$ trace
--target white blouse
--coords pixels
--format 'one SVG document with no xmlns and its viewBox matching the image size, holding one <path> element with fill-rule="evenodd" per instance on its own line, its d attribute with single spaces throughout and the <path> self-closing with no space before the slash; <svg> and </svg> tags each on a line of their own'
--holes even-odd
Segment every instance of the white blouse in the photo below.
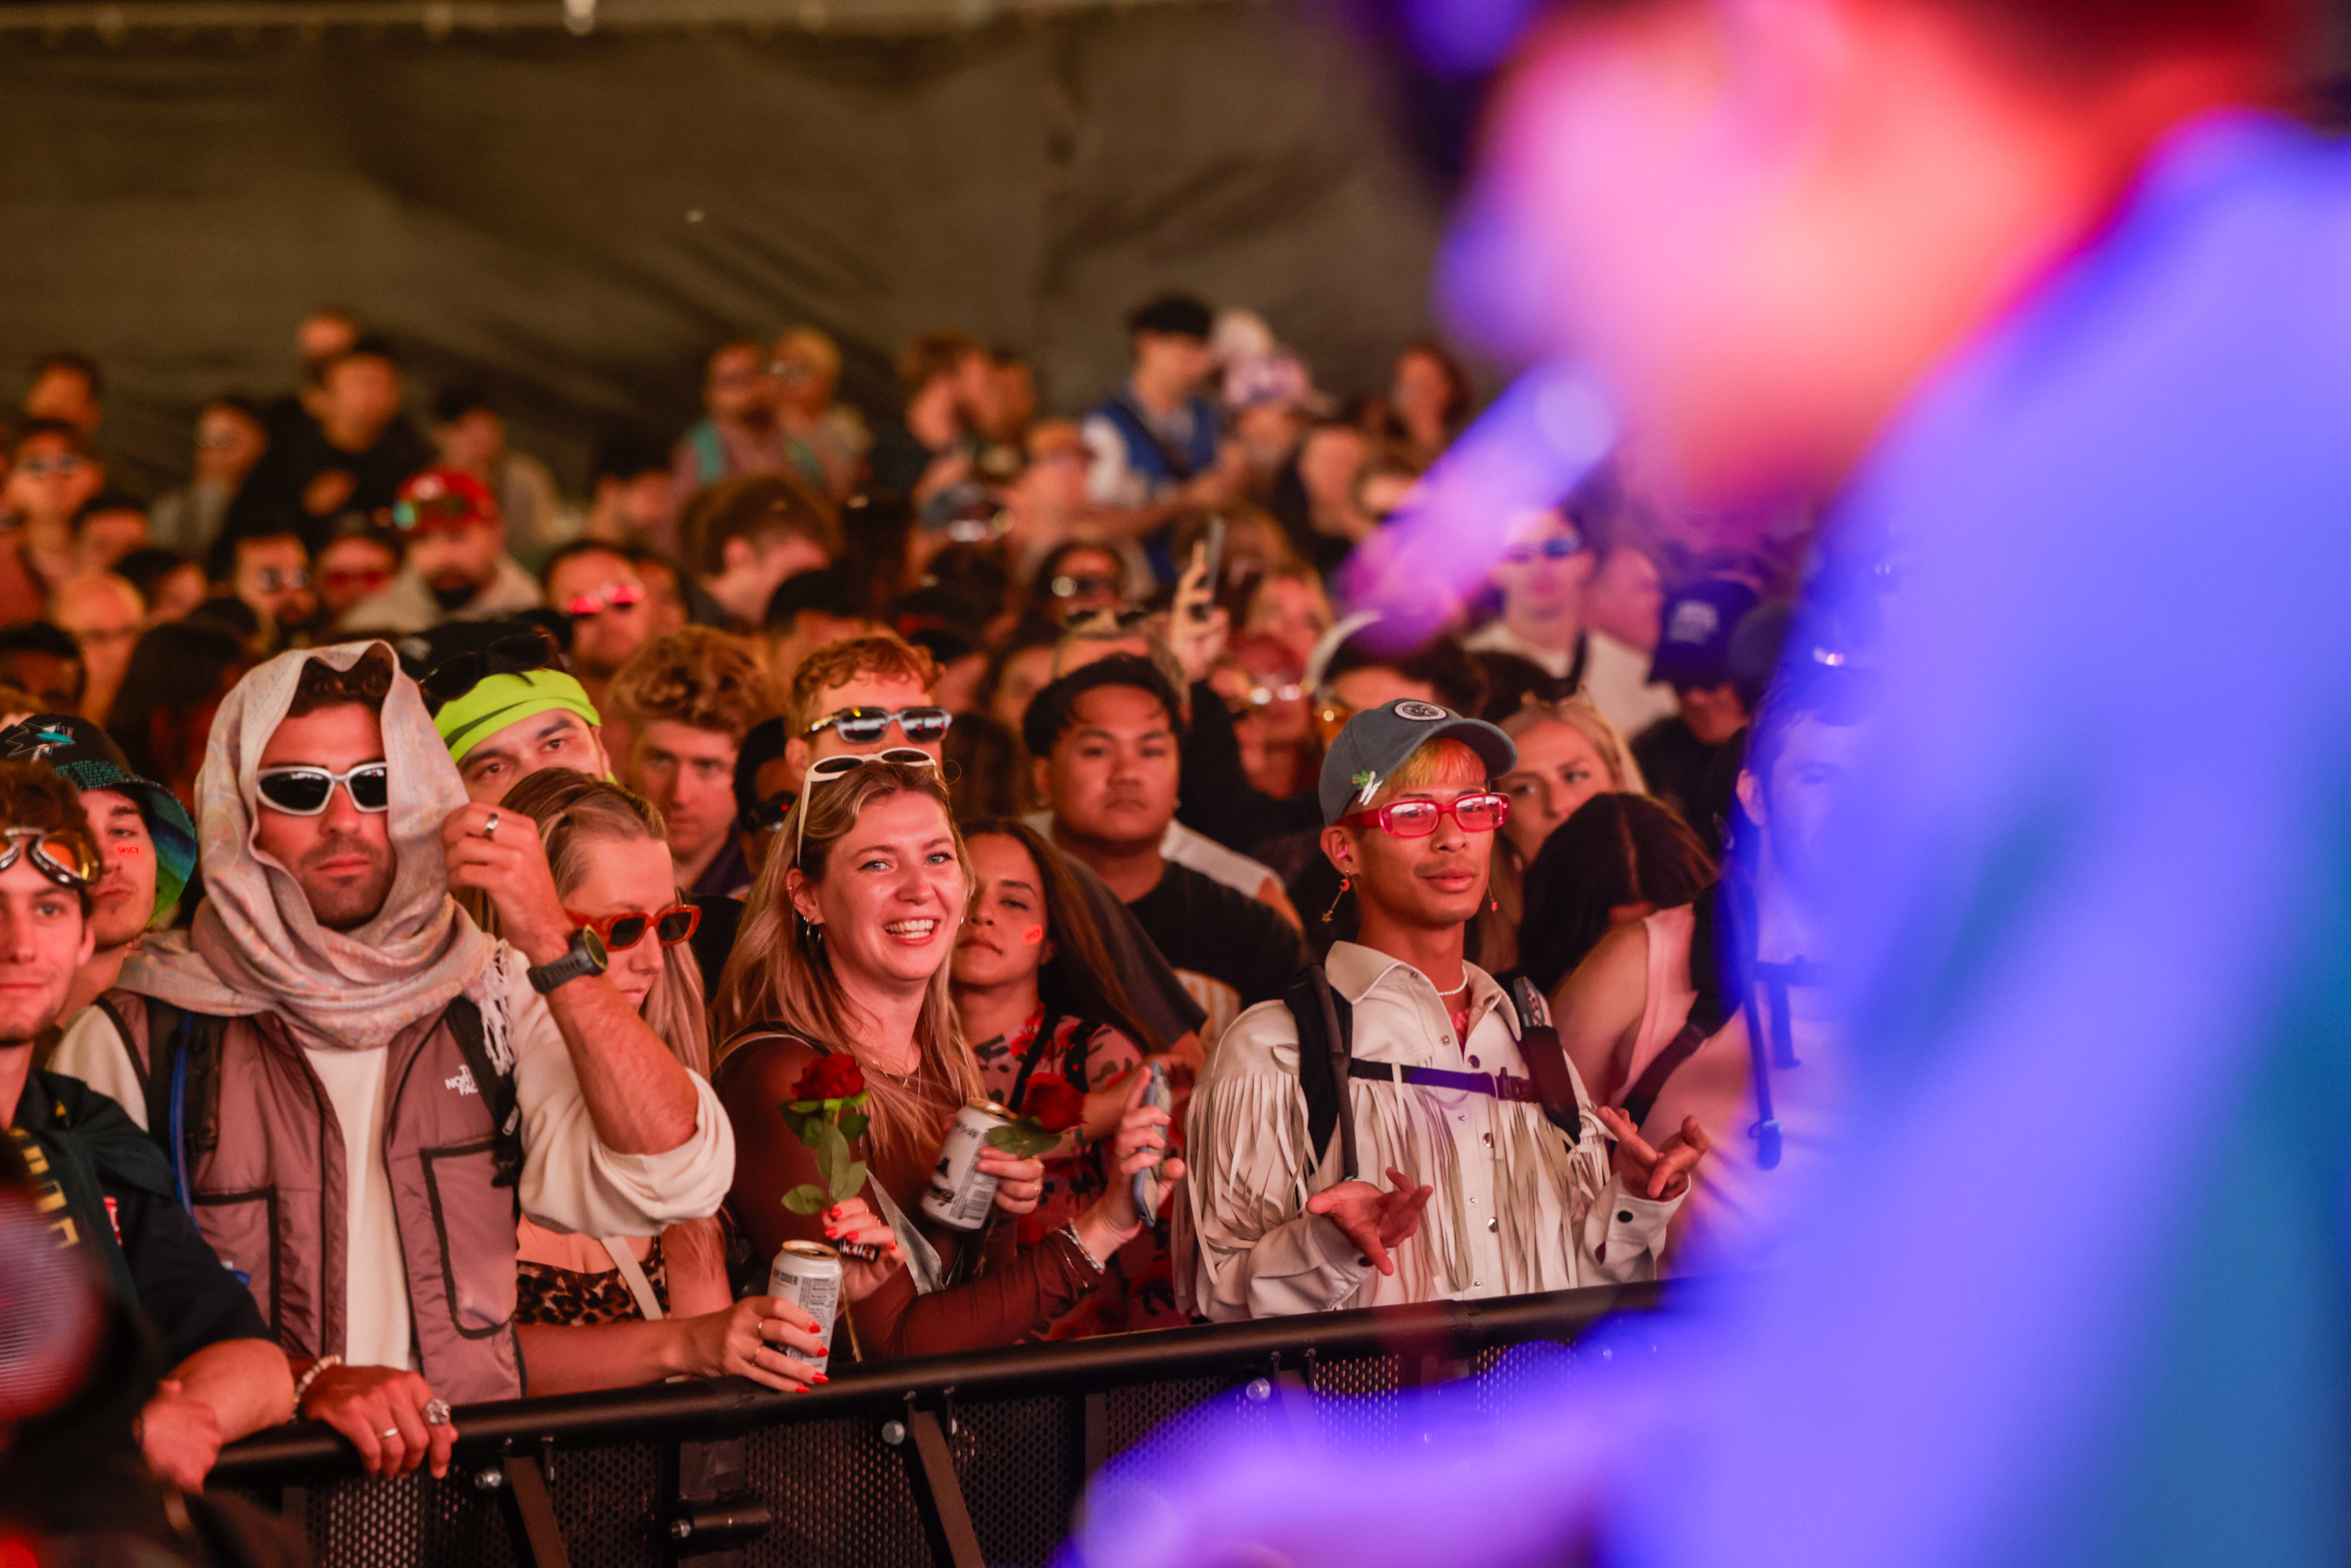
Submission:
<svg viewBox="0 0 2351 1568">
<path fill-rule="evenodd" d="M 1359 1178 L 1387 1188 L 1390 1166 L 1435 1190 L 1415 1235 L 1392 1250 L 1396 1274 L 1380 1275 L 1330 1218 L 1304 1213 L 1306 1199 L 1341 1179 L 1338 1131 L 1311 1172 L 1303 1153 L 1308 1133 L 1294 1021 L 1279 1000 L 1242 1013 L 1212 1052 L 1192 1098 L 1187 1123 L 1186 1218 L 1197 1255 L 1188 1279 L 1197 1309 L 1217 1321 L 1404 1302 L 1501 1296 L 1655 1278 L 1657 1254 L 1680 1198 L 1656 1202 L 1631 1195 L 1614 1176 L 1604 1131 L 1578 1077 L 1583 1132 L 1573 1146 L 1535 1103 L 1499 1100 L 1476 1092 L 1351 1077 L 1347 1098 L 1357 1127 Z M 1490 976 L 1470 965 L 1470 1023 L 1466 1043 L 1456 1043 L 1450 1017 L 1431 979 L 1409 965 L 1357 944 L 1336 943 L 1326 964 L 1332 988 L 1353 1005 L 1353 1052 L 1357 1061 L 1527 1077 L 1513 1010 Z"/>
</svg>

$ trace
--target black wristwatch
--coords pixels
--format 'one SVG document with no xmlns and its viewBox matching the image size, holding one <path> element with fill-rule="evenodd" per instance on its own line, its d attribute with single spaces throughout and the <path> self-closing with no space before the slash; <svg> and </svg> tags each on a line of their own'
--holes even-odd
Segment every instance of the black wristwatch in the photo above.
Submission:
<svg viewBox="0 0 2351 1568">
<path fill-rule="evenodd" d="M 585 976 L 603 974 L 608 967 L 608 952 L 602 940 L 594 930 L 583 926 L 573 931 L 565 955 L 547 965 L 531 967 L 527 973 L 535 990 L 544 995 L 576 978 Z"/>
</svg>

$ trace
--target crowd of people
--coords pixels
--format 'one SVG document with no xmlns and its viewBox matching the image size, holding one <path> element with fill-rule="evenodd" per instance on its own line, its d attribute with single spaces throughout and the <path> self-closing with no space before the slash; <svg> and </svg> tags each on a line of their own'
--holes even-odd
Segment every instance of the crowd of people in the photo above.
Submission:
<svg viewBox="0 0 2351 1568">
<path fill-rule="evenodd" d="M 1028 363 L 953 331 L 909 346 L 902 407 L 860 413 L 838 401 L 839 350 L 808 327 L 711 354 L 701 415 L 668 450 L 615 438 L 571 499 L 472 389 L 440 388 L 417 423 L 397 350 L 340 310 L 302 322 L 298 391 L 204 407 L 185 485 L 148 500 L 110 487 L 99 369 L 68 353 L 35 366 L 0 488 L 0 1185 L 24 1186 L 162 1343 L 136 1437 L 158 1475 L 195 1489 L 226 1440 L 298 1416 L 329 1422 L 380 1475 L 449 1465 L 457 1405 L 727 1374 L 788 1391 L 823 1381 L 827 1364 L 1232 1319 L 1650 1278 L 1763 1244 L 1776 1166 L 1810 1157 L 1837 1082 L 1806 933 L 1755 916 L 1754 879 L 1803 877 L 1852 719 L 1834 668 L 1773 684 L 1794 549 L 1710 551 L 1621 483 L 1596 483 L 1515 519 L 1486 588 L 1436 637 L 1400 647 L 1374 603 L 1333 602 L 1332 569 L 1379 539 L 1472 413 L 1471 383 L 1442 345 L 1409 343 L 1378 397 L 1331 399 L 1256 318 L 1171 295 L 1132 313 L 1133 372 L 1078 419 L 1046 417 Z M 983 1141 L 977 1227 L 942 1218 L 943 1145 L 972 1105 L 1024 1137 Z M 774 1258 L 834 1256 L 843 1305 L 835 1333 L 770 1279 Z"/>
</svg>

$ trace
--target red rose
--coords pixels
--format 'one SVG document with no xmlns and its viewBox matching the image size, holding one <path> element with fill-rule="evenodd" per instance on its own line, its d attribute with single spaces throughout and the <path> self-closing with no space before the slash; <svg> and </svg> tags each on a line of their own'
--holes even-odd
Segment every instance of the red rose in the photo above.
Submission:
<svg viewBox="0 0 2351 1568">
<path fill-rule="evenodd" d="M 828 1100 L 846 1100 L 864 1092 L 866 1086 L 862 1071 L 854 1057 L 844 1051 L 819 1056 L 805 1071 L 790 1098 L 795 1102 L 810 1102 Z"/>
<path fill-rule="evenodd" d="M 1021 1111 L 1022 1114 L 1046 1132 L 1061 1132 L 1079 1124 L 1084 1115 L 1084 1095 L 1063 1078 L 1044 1074 L 1029 1080 Z"/>
</svg>

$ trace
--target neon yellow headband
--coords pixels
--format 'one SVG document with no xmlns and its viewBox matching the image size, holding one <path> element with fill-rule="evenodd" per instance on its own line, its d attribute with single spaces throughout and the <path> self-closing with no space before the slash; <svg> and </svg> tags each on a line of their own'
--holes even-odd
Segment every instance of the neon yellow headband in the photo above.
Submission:
<svg viewBox="0 0 2351 1568">
<path fill-rule="evenodd" d="M 461 764 L 473 748 L 506 727 L 538 715 L 559 710 L 575 715 L 590 727 L 601 727 L 601 716 L 576 678 L 556 670 L 488 674 L 464 695 L 446 703 L 434 717 L 436 729 L 449 747 L 453 760 Z"/>
</svg>

